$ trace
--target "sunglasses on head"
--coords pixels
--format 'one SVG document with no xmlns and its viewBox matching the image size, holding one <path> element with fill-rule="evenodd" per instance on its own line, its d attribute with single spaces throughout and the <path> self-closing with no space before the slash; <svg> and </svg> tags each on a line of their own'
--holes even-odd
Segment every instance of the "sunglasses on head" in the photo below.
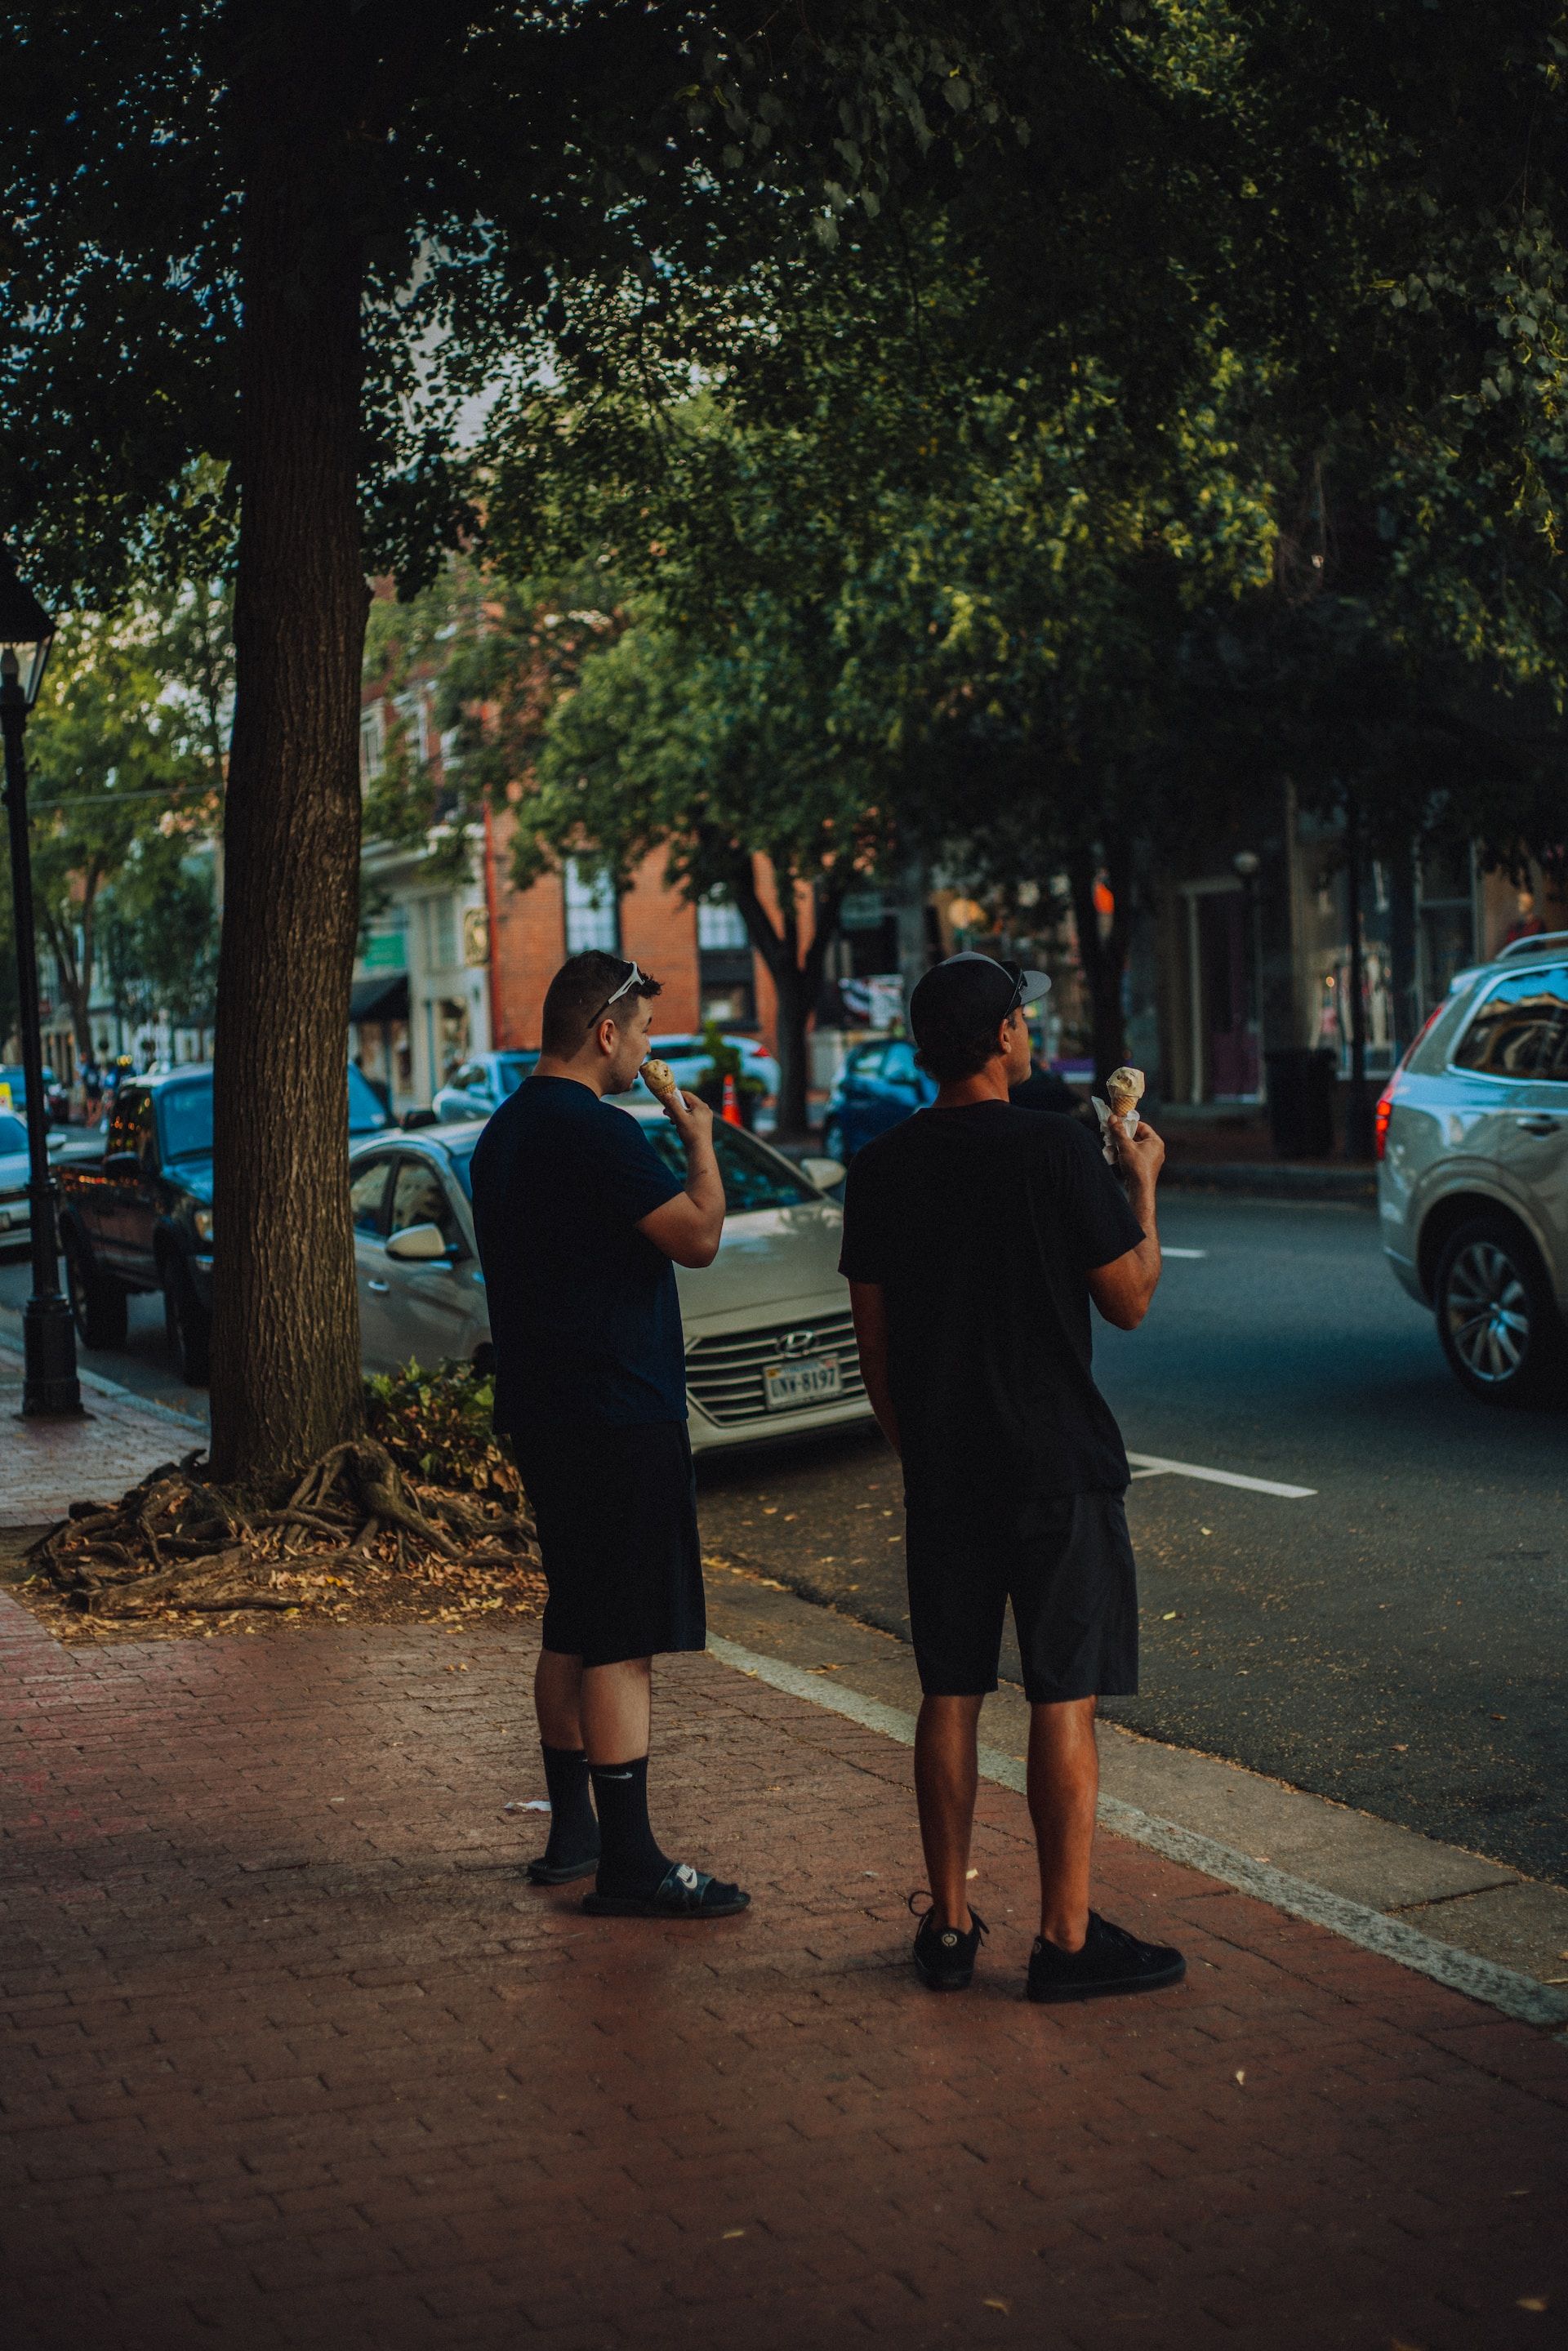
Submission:
<svg viewBox="0 0 1568 2351">
<path fill-rule="evenodd" d="M 626 976 L 612 993 L 586 1025 L 588 1029 L 593 1029 L 610 1009 L 622 998 L 645 984 L 645 977 L 635 961 L 628 962 Z"/>
<path fill-rule="evenodd" d="M 1002 969 L 1013 977 L 1013 993 L 1002 1018 L 1009 1019 L 1022 1005 L 1025 987 L 1024 967 L 1009 959 L 1002 962 Z"/>
</svg>

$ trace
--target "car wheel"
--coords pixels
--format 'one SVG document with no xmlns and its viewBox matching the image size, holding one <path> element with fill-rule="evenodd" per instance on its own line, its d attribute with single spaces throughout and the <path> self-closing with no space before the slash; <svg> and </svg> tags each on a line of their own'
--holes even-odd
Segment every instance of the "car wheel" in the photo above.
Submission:
<svg viewBox="0 0 1568 2351">
<path fill-rule="evenodd" d="M 1485 1217 L 1465 1224 L 1449 1238 L 1440 1260 L 1433 1293 L 1438 1333 L 1451 1369 L 1469 1394 L 1494 1404 L 1524 1404 L 1542 1401 L 1559 1383 L 1564 1358 L 1564 1333 L 1550 1288 L 1531 1245 L 1516 1226 L 1502 1217 Z"/>
<path fill-rule="evenodd" d="M 163 1292 L 166 1336 L 184 1384 L 193 1386 L 207 1385 L 210 1373 L 211 1315 L 196 1296 L 188 1274 L 177 1259 L 168 1259 L 163 1266 Z"/>
<path fill-rule="evenodd" d="M 128 1295 L 121 1286 L 104 1276 L 84 1269 L 80 1254 L 80 1244 L 67 1237 L 64 1250 L 68 1295 L 78 1336 L 83 1347 L 94 1351 L 117 1349 L 125 1343 L 128 1326 Z"/>
</svg>

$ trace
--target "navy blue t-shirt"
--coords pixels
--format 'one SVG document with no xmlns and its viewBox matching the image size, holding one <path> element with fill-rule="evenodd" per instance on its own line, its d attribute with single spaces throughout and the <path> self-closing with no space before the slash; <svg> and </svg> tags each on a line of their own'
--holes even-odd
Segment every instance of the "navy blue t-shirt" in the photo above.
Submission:
<svg viewBox="0 0 1568 2351">
<path fill-rule="evenodd" d="M 473 1207 L 496 1358 L 496 1423 L 508 1432 L 551 1423 L 624 1426 L 686 1419 L 683 1336 L 674 1265 L 635 1225 L 685 1188 L 632 1118 L 576 1080 L 533 1076 L 502 1104 L 485 1127 L 470 1163 Z"/>
</svg>

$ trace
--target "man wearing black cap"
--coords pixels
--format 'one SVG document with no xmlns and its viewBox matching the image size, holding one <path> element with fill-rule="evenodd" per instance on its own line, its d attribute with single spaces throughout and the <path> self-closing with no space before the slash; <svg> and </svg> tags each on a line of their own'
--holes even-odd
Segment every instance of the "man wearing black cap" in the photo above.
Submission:
<svg viewBox="0 0 1568 2351">
<path fill-rule="evenodd" d="M 1124 1330 L 1141 1322 L 1160 1276 L 1154 1192 L 1165 1146 L 1147 1125 L 1115 1136 L 1124 1190 L 1092 1133 L 1073 1120 L 1009 1103 L 1009 1092 L 1030 1066 L 1023 1008 L 1046 993 L 1046 976 L 968 953 L 937 965 L 914 989 L 909 1019 L 921 1062 L 940 1086 L 936 1103 L 870 1144 L 856 1158 L 847 1186 L 841 1269 L 850 1282 L 863 1375 L 881 1426 L 904 1461 L 911 1628 L 924 1695 L 915 1747 L 916 1793 L 933 1901 L 915 1940 L 915 1967 L 934 1990 L 967 1985 L 985 1927 L 966 1898 L 981 1705 L 996 1684 L 1006 1607 L 1011 1600 L 1031 1719 L 1027 1786 L 1042 1881 L 1040 1925 L 1027 1979 L 1032 1999 L 1061 2001 L 1176 1983 L 1186 1965 L 1174 1949 L 1144 1943 L 1089 1908 L 1089 1875 L 1098 1784 L 1094 1719 L 1097 1698 L 1136 1691 L 1137 1613 L 1134 1569 L 1122 1499 L 1130 1476 L 1119 1430 L 1092 1376 L 1092 1308 Z"/>
</svg>

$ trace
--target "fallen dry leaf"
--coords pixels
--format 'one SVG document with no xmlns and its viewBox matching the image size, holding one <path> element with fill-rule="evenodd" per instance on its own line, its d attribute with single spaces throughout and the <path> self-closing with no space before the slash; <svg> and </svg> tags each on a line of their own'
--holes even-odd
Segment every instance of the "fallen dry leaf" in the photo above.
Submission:
<svg viewBox="0 0 1568 2351">
<path fill-rule="evenodd" d="M 1238 2085 L 1244 2085 L 1246 2077 L 1245 2070 L 1237 2070 L 1235 2079 Z"/>
<path fill-rule="evenodd" d="M 999 2297 L 988 2296 L 984 2298 L 983 2306 L 996 2311 L 1005 2315 L 1010 2315 L 1010 2305 Z"/>
<path fill-rule="evenodd" d="M 726 2241 L 742 2238 L 746 2233 L 745 2228 L 733 2228 L 723 2232 L 722 2241 Z"/>
<path fill-rule="evenodd" d="M 1539 2314 L 1544 2314 L 1549 2306 L 1545 2296 L 1519 2297 L 1516 2306 L 1523 2311 Z"/>
</svg>

